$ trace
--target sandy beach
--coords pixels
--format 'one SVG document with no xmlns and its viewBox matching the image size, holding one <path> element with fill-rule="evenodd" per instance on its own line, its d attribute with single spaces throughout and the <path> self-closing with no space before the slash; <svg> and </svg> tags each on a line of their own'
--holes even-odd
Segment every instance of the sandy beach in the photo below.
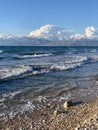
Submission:
<svg viewBox="0 0 98 130">
<path fill-rule="evenodd" d="M 24 114 L 22 115 L 18 115 L 13 118 L 6 121 L 4 121 L 0 122 L 0 130 L 98 130 L 98 98 L 94 99 L 96 100 L 86 103 L 82 103 L 76 102 L 72 104 L 74 105 L 66 109 L 63 108 L 63 105 L 64 101 L 60 103 L 61 102 L 43 102 L 44 106 L 43 108 L 35 108 L 32 112 L 28 111 Z M 56 114 L 54 113 L 58 105 L 59 105 L 59 108 L 57 113 Z M 45 105 L 46 103 L 46 107 Z"/>
</svg>

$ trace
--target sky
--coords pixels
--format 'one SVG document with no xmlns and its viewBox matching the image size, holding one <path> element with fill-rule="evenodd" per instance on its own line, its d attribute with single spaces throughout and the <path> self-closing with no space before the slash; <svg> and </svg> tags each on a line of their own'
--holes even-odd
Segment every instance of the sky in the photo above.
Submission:
<svg viewBox="0 0 98 130">
<path fill-rule="evenodd" d="M 82 33 L 86 27 L 91 26 L 97 27 L 98 29 L 98 0 L 0 0 L 0 34 L 4 34 L 27 35 L 33 30 L 37 29 L 42 26 L 44 25 L 51 24 L 66 28 L 72 29 L 78 33 Z"/>
</svg>

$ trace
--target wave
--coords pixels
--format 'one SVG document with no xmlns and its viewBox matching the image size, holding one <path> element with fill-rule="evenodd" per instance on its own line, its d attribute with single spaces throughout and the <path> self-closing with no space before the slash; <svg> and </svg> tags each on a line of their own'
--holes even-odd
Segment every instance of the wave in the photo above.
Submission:
<svg viewBox="0 0 98 130">
<path fill-rule="evenodd" d="M 59 63 L 53 64 L 51 67 L 51 69 L 56 70 L 66 70 L 74 68 L 80 66 L 86 61 L 88 60 L 88 58 L 84 56 L 78 56 L 74 57 L 70 57 L 73 58 L 67 61 L 64 61 Z"/>
<path fill-rule="evenodd" d="M 71 69 L 76 67 L 81 66 L 81 63 L 76 63 L 72 64 L 56 64 L 52 66 L 51 67 L 52 70 L 66 70 Z"/>
<path fill-rule="evenodd" d="M 47 68 L 43 68 L 43 65 L 42 67 L 40 66 L 35 66 L 37 67 L 33 66 L 31 66 L 27 65 L 29 66 L 23 65 L 18 65 L 14 67 L 1 68 L 0 71 L 0 80 L 2 80 L 0 81 L 13 79 L 20 78 L 32 75 L 37 75 L 45 73 L 47 73 L 51 70 L 50 69 L 46 67 Z"/>
<path fill-rule="evenodd" d="M 23 91 L 21 90 L 17 91 L 4 94 L 2 94 L 3 99 L 2 97 L 3 101 L 6 99 L 10 98 L 11 99 L 15 96 L 21 93 Z"/>
<path fill-rule="evenodd" d="M 94 49 L 90 50 L 91 53 L 95 53 L 96 51 L 96 49 Z"/>
<path fill-rule="evenodd" d="M 51 63 L 50 62 L 45 64 L 47 65 L 45 66 L 44 67 L 43 63 L 36 65 L 18 65 L 14 66 L 4 67 L 0 69 L 0 80 L 2 81 L 4 79 L 14 79 L 28 76 L 33 75 L 38 75 L 48 73 L 51 71 L 58 70 L 67 70 L 75 68 L 80 66 L 85 63 L 88 59 L 88 58 L 84 56 L 85 57 L 81 56 L 77 56 L 73 57 L 66 58 L 68 59 L 64 61 L 65 60 L 56 61 L 55 63 L 55 61 Z"/>
<path fill-rule="evenodd" d="M 87 61 L 88 59 L 88 57 L 84 56 L 72 56 L 67 58 L 71 60 L 66 61 L 64 62 L 68 64 L 69 62 L 69 64 L 73 63 L 77 63 Z"/>
<path fill-rule="evenodd" d="M 91 55 L 90 57 L 92 61 L 93 62 L 97 62 L 98 60 L 98 55 Z"/>
<path fill-rule="evenodd" d="M 44 54 L 37 54 L 27 55 L 17 56 L 14 58 L 19 59 L 23 59 L 30 58 L 43 57 L 47 57 L 53 55 L 51 53 L 47 54 L 48 53 Z"/>
<path fill-rule="evenodd" d="M 32 70 L 32 68 L 30 66 L 18 65 L 14 67 L 2 68 L 0 70 L 0 79 L 4 79 L 12 77 L 16 77 L 21 75 L 25 73 L 31 72 Z"/>
</svg>

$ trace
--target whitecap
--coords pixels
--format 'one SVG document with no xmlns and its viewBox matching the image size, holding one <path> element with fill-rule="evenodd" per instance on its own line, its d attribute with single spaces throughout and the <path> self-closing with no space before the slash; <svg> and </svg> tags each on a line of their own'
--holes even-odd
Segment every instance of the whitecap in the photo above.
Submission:
<svg viewBox="0 0 98 130">
<path fill-rule="evenodd" d="M 68 57 L 68 60 L 64 62 L 68 64 L 75 63 L 83 62 L 88 60 L 88 57 L 84 56 L 70 56 L 72 57 Z"/>
<path fill-rule="evenodd" d="M 81 66 L 81 63 L 76 63 L 72 64 L 55 64 L 51 66 L 51 69 L 54 70 L 66 70 L 74 68 L 78 66 Z"/>
<path fill-rule="evenodd" d="M 44 54 L 39 54 L 27 55 L 17 56 L 14 58 L 21 59 L 30 58 L 43 57 L 47 57 L 53 55 L 51 53 L 47 54 L 48 53 Z"/>
<path fill-rule="evenodd" d="M 14 67 L 1 68 L 0 71 L 0 79 L 10 78 L 11 77 L 15 77 L 23 74 L 27 72 L 31 72 L 32 71 L 32 67 L 29 66 L 19 65 Z"/>
<path fill-rule="evenodd" d="M 96 52 L 96 49 L 93 49 L 89 52 L 93 53 Z"/>
<path fill-rule="evenodd" d="M 85 62 L 83 61 L 87 61 L 89 59 L 87 57 L 83 56 L 72 56 L 74 57 L 69 57 L 68 60 L 66 60 L 62 62 L 56 63 L 51 66 L 50 69 L 55 70 L 66 70 L 74 68 L 80 66 Z"/>
</svg>

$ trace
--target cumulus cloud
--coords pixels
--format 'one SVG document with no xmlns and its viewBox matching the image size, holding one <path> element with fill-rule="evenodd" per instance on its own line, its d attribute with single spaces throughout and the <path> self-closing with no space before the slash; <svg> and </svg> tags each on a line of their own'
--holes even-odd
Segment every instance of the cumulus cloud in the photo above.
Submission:
<svg viewBox="0 0 98 130">
<path fill-rule="evenodd" d="M 87 27 L 85 30 L 85 33 L 86 37 L 91 38 L 93 38 L 98 37 L 98 29 L 92 26 L 91 27 Z"/>
<path fill-rule="evenodd" d="M 92 26 L 91 27 L 87 27 L 85 30 L 85 33 L 87 37 L 92 37 L 94 34 L 96 29 Z"/>
<path fill-rule="evenodd" d="M 67 29 L 59 27 L 58 27 L 55 25 L 46 25 L 44 26 L 43 26 L 36 30 L 31 32 L 30 35 L 32 37 L 42 38 L 47 39 L 52 39 L 53 40 L 57 39 L 62 40 L 67 39 L 71 36 L 69 35 L 72 35 L 72 30 Z"/>
<path fill-rule="evenodd" d="M 59 27 L 55 25 L 48 25 L 50 24 L 43 26 L 36 30 L 32 31 L 29 35 L 30 37 L 39 38 L 53 40 L 67 40 L 74 39 L 76 40 L 83 39 L 87 38 L 86 39 L 98 38 L 98 29 L 92 26 L 90 27 L 85 28 L 84 33 L 85 34 L 79 34 L 81 33 L 77 34 L 79 33 L 76 34 L 71 30 L 64 28 Z"/>
<path fill-rule="evenodd" d="M 86 37 L 82 34 L 73 34 L 75 35 L 71 35 L 70 38 L 73 39 L 77 39 L 77 40 L 85 38 Z"/>
<path fill-rule="evenodd" d="M 83 34 L 79 34 L 81 33 L 72 35 L 69 37 L 72 39 L 78 40 L 81 39 L 94 39 L 98 38 L 98 29 L 92 26 L 90 27 L 85 28 L 85 33 Z"/>
<path fill-rule="evenodd" d="M 38 29 L 33 31 L 27 36 L 18 35 L 18 36 L 10 34 L 9 35 L 5 35 L 1 34 L 0 37 L 0 45 L 49 45 L 47 46 L 52 45 L 71 45 L 76 42 L 77 43 L 78 41 L 82 41 L 82 42 L 79 43 L 84 43 L 86 44 L 84 41 L 88 41 L 87 43 L 92 42 L 90 41 L 95 40 L 97 45 L 98 41 L 98 29 L 93 26 L 85 28 L 83 34 L 79 33 L 74 33 L 74 31 L 69 29 L 59 27 L 55 25 L 46 25 L 44 26 L 43 26 Z M 59 41 L 60 40 L 62 41 Z M 57 42 L 54 42 L 55 41 Z M 95 45 L 95 42 L 94 43 Z"/>
</svg>

